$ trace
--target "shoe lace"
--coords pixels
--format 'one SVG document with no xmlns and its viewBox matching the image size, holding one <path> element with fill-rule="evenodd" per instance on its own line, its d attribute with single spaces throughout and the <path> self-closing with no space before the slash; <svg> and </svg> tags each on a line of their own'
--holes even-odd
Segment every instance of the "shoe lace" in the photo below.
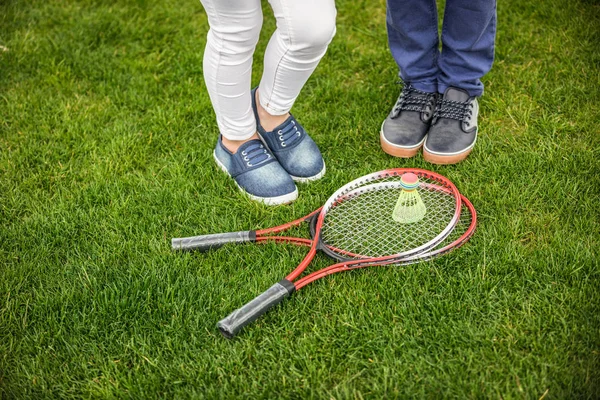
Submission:
<svg viewBox="0 0 600 400">
<path fill-rule="evenodd" d="M 277 131 L 278 138 L 282 147 L 286 147 L 287 145 L 292 144 L 296 141 L 302 136 L 303 128 L 301 127 L 299 128 L 295 120 L 291 119 L 289 123 Z"/>
<path fill-rule="evenodd" d="M 263 144 L 257 142 L 253 143 L 244 149 L 241 153 L 245 162 L 248 167 L 251 167 L 257 165 L 270 159 L 271 155 L 266 149 Z"/>
<path fill-rule="evenodd" d="M 433 117 L 432 124 L 435 124 L 439 118 L 445 118 L 452 119 L 460 121 L 464 123 L 468 123 L 471 118 L 473 113 L 473 109 L 471 99 L 463 102 L 448 100 L 442 100 L 437 102 Z"/>
<path fill-rule="evenodd" d="M 392 111 L 392 118 L 397 118 L 403 110 L 410 111 L 423 112 L 429 104 L 432 106 L 435 98 L 435 94 L 422 91 L 415 88 L 408 82 L 402 81 L 403 87 L 399 97 Z"/>
</svg>

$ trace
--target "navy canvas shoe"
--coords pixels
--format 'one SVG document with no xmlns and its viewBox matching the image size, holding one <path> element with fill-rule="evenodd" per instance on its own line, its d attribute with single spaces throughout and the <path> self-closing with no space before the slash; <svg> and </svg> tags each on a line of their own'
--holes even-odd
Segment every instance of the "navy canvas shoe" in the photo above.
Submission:
<svg viewBox="0 0 600 400">
<path fill-rule="evenodd" d="M 445 92 L 441 101 L 437 104 L 432 123 L 423 147 L 423 156 L 426 161 L 436 164 L 455 164 L 465 159 L 474 147 L 477 138 L 478 128 L 477 120 L 479 107 L 476 97 L 471 96 L 465 91 L 459 88 L 449 87 Z"/>
<path fill-rule="evenodd" d="M 272 131 L 268 132 L 261 126 L 258 114 L 256 100 L 256 88 L 252 90 L 252 105 L 257 123 L 257 130 L 259 135 L 272 152 L 282 166 L 295 182 L 306 182 L 320 179 L 325 173 L 325 164 L 321 154 L 316 144 L 292 115 Z"/>
<path fill-rule="evenodd" d="M 268 205 L 276 205 L 289 203 L 295 200 L 298 195 L 297 188 L 289 175 L 282 167 L 261 140 L 254 139 L 242 144 L 236 153 L 231 153 L 222 143 L 220 136 L 213 154 L 215 161 L 221 169 L 234 179 L 239 188 L 252 199 Z"/>
</svg>

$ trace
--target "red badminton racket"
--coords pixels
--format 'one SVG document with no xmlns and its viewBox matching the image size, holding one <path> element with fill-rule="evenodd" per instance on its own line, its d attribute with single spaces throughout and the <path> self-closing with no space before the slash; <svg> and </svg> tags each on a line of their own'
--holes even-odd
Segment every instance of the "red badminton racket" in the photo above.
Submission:
<svg viewBox="0 0 600 400">
<path fill-rule="evenodd" d="M 472 236 L 476 225 L 476 212 L 471 203 L 459 193 L 454 184 L 447 179 L 433 172 L 417 169 L 390 169 L 371 174 L 352 181 L 335 192 L 323 206 L 304 217 L 283 225 L 267 229 L 214 234 L 172 239 L 173 250 L 207 250 L 231 243 L 274 241 L 290 243 L 310 247 L 309 252 L 302 261 L 290 274 L 248 303 L 219 322 L 217 326 L 225 337 L 232 338 L 244 327 L 297 290 L 318 279 L 334 273 L 370 266 L 385 265 L 407 265 L 436 257 L 462 245 Z M 310 263 L 319 249 L 339 263 L 299 278 Z M 275 235 L 305 222 L 310 222 L 312 239 Z"/>
</svg>

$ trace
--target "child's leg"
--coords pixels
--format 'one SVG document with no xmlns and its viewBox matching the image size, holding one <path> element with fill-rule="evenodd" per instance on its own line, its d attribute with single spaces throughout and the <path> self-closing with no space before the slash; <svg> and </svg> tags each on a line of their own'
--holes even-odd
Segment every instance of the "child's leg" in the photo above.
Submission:
<svg viewBox="0 0 600 400">
<path fill-rule="evenodd" d="M 292 107 L 299 93 L 325 53 L 335 33 L 335 24 L 336 12 L 334 0 L 269 0 L 277 21 L 277 28 L 270 40 L 265 53 L 263 74 L 260 84 L 259 94 L 260 106 L 270 114 L 276 116 L 286 116 Z"/>
<path fill-rule="evenodd" d="M 387 21 L 388 41 L 391 52 L 400 69 L 400 75 L 404 83 L 403 87 L 396 103 L 382 125 L 380 132 L 380 142 L 383 150 L 390 155 L 407 158 L 414 156 L 420 151 L 431 124 L 436 101 L 439 51 L 438 24 L 436 0 L 387 0 Z"/>
<path fill-rule="evenodd" d="M 296 182 L 307 182 L 321 178 L 325 173 L 325 162 L 318 147 L 303 127 L 289 112 L 302 88 L 323 57 L 335 32 L 335 19 L 336 13 L 334 0 L 269 0 L 277 21 L 277 29 L 270 40 L 265 53 L 264 71 L 259 89 L 253 92 L 253 106 L 259 135 L 281 165 Z"/>
<path fill-rule="evenodd" d="M 480 79 L 490 70 L 493 62 L 496 25 L 496 0 L 446 0 L 442 34 L 442 50 L 439 63 L 438 91 L 443 94 L 437 106 L 436 113 L 423 147 L 424 160 L 437 164 L 453 164 L 464 160 L 474 148 L 479 130 L 478 125 L 479 108 L 477 99 L 483 92 L 483 85 Z"/>
<path fill-rule="evenodd" d="M 389 45 L 392 55 L 399 67 L 401 78 L 418 90 L 429 93 L 437 92 L 438 63 L 439 53 L 438 24 L 436 0 L 387 0 L 387 28 Z"/>
<path fill-rule="evenodd" d="M 298 193 L 297 189 L 291 177 L 275 159 L 273 155 L 256 136 L 257 126 L 251 103 L 251 79 L 252 59 L 262 24 L 262 13 L 260 0 L 201 0 L 208 15 L 210 26 L 204 57 L 204 78 L 217 118 L 219 129 L 221 134 L 213 154 L 217 165 L 235 180 L 240 189 L 253 199 L 271 205 L 284 204 L 296 200 Z"/>
<path fill-rule="evenodd" d="M 251 81 L 252 59 L 262 25 L 262 12 L 260 0 L 201 0 L 208 16 L 210 26 L 204 56 L 203 68 L 205 82 L 217 117 L 217 121 L 220 132 L 226 140 L 240 141 L 250 139 L 256 132 L 256 123 L 251 106 Z"/>
<path fill-rule="evenodd" d="M 446 5 L 442 33 L 442 50 L 439 65 L 441 71 L 439 77 L 438 89 L 440 93 L 444 93 L 448 87 L 456 87 L 467 91 L 470 96 L 481 96 L 483 92 L 483 85 L 480 80 L 491 68 L 494 57 L 494 48 L 496 28 L 496 0 L 447 0 Z"/>
<path fill-rule="evenodd" d="M 269 0 L 277 21 L 277 28 L 270 40 L 265 53 L 263 76 L 259 88 L 253 92 L 255 101 L 253 105 L 259 135 L 275 156 L 280 164 L 295 181 L 304 182 L 320 179 L 325 174 L 325 163 L 318 147 L 302 126 L 289 112 L 302 88 L 324 55 L 335 33 L 335 22 L 336 12 L 334 0 Z"/>
</svg>

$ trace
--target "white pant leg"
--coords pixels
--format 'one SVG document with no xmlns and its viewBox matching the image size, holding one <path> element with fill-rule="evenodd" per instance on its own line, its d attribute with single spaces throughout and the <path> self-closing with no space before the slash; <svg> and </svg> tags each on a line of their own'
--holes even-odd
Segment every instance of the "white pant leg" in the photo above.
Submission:
<svg viewBox="0 0 600 400">
<path fill-rule="evenodd" d="M 260 103 L 271 115 L 283 115 L 290 111 L 302 88 L 324 55 L 330 42 L 335 34 L 335 27 L 336 9 L 334 0 L 269 0 L 277 21 L 277 28 L 270 40 L 265 53 L 263 74 L 260 84 Z"/>
<path fill-rule="evenodd" d="M 260 0 L 201 0 L 208 16 L 210 26 L 204 56 L 203 69 L 205 82 L 216 114 L 220 133 L 229 140 L 244 140 L 256 133 L 256 122 L 251 109 L 250 87 L 251 83 L 252 58 L 262 25 L 262 13 Z M 265 55 L 263 75 L 260 86 L 260 103 L 271 115 L 282 115 L 289 112 L 300 91 L 318 64 L 335 33 L 335 19 L 336 13 L 334 0 L 269 0 L 277 21 L 277 28 L 268 45 Z"/>
<path fill-rule="evenodd" d="M 260 0 L 201 0 L 207 13 L 210 26 L 203 61 L 203 70 L 205 83 L 215 112 L 220 133 L 229 140 L 246 140 L 256 132 L 256 122 L 251 107 L 251 76 L 253 55 L 258 41 L 263 19 Z"/>
</svg>

